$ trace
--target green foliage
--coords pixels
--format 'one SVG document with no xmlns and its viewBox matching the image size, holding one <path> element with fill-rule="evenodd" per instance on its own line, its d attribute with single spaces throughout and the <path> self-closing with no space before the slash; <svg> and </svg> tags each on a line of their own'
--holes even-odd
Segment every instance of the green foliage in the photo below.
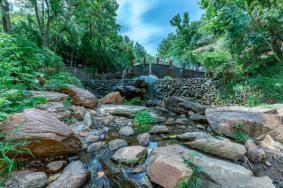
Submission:
<svg viewBox="0 0 283 188">
<path fill-rule="evenodd" d="M 244 143 L 250 138 L 245 132 L 244 134 L 244 129 L 243 131 L 245 125 L 241 124 L 235 124 L 233 127 L 235 131 L 234 137 L 236 142 L 240 143 Z"/>
<path fill-rule="evenodd" d="M 70 99 L 68 98 L 66 99 L 64 99 L 64 103 L 63 103 L 65 108 L 71 109 L 70 108 L 72 107 L 72 103 Z"/>
<path fill-rule="evenodd" d="M 126 105 L 142 105 L 143 103 L 143 102 L 140 97 L 134 97 L 133 99 L 129 100 L 125 100 L 124 103 Z"/>
<path fill-rule="evenodd" d="M 52 89 L 56 89 L 62 87 L 66 87 L 69 85 L 67 84 L 75 85 L 79 87 L 83 87 L 83 86 L 79 79 L 69 73 L 65 72 L 62 72 L 55 74 L 49 77 L 49 79 L 48 79 L 45 87 L 52 90 Z"/>
<path fill-rule="evenodd" d="M 203 173 L 203 169 L 201 167 L 194 165 L 194 162 L 195 158 L 199 155 L 195 152 L 189 152 L 188 157 L 188 158 L 184 160 L 185 165 L 191 169 L 192 169 L 193 173 L 193 174 L 189 181 L 186 182 L 186 181 L 181 182 L 179 188 L 199 188 L 201 184 L 201 179 L 199 175 L 202 173 Z"/>
<path fill-rule="evenodd" d="M 170 76 L 166 76 L 162 79 L 167 80 L 174 80 L 174 78 Z"/>
<path fill-rule="evenodd" d="M 140 111 L 142 112 L 138 112 L 135 114 L 134 121 L 134 128 L 135 128 L 137 133 L 142 133 L 149 132 L 150 129 L 153 122 L 153 120 L 150 114 L 150 112 L 146 111 Z"/>
</svg>

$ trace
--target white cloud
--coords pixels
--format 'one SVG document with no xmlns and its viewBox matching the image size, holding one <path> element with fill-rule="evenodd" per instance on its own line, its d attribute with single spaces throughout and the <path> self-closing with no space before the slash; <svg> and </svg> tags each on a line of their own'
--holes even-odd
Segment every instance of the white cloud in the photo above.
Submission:
<svg viewBox="0 0 283 188">
<path fill-rule="evenodd" d="M 153 7 L 155 2 L 154 1 L 134 0 L 118 0 L 119 6 L 120 6 L 117 13 L 118 13 L 118 21 L 119 23 L 123 23 L 123 25 L 127 27 L 127 30 L 121 34 L 129 36 L 132 40 L 136 42 L 140 42 L 147 50 L 148 52 L 152 54 L 156 53 L 156 48 L 152 43 L 150 40 L 151 36 L 153 36 L 161 32 L 162 32 L 162 27 L 158 26 L 149 25 L 143 22 L 142 17 L 145 12 L 149 10 Z"/>
</svg>

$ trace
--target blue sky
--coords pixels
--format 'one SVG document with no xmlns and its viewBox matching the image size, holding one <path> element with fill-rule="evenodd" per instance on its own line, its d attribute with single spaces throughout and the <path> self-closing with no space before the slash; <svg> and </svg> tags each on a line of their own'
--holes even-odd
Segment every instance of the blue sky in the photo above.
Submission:
<svg viewBox="0 0 283 188">
<path fill-rule="evenodd" d="M 150 54 L 154 55 L 156 54 L 158 45 L 163 38 L 164 38 L 170 33 L 174 31 L 174 27 L 170 26 L 169 20 L 178 13 L 182 13 L 188 11 L 190 15 L 190 18 L 192 21 L 200 19 L 204 11 L 199 8 L 197 0 L 118 0 L 119 5 L 117 21 L 122 27 L 120 33 L 129 37 L 136 42 L 140 42 L 146 49 Z"/>
</svg>

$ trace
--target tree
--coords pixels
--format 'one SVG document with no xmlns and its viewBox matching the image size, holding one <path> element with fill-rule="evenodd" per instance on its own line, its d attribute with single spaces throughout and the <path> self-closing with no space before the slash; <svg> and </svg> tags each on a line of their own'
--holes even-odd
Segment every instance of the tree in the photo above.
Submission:
<svg viewBox="0 0 283 188">
<path fill-rule="evenodd" d="M 9 11 L 10 7 L 9 9 L 9 4 L 7 0 L 0 0 L 0 8 L 2 16 L 2 20 L 3 30 L 4 32 L 9 33 L 12 31 L 12 27 L 10 19 Z"/>
</svg>

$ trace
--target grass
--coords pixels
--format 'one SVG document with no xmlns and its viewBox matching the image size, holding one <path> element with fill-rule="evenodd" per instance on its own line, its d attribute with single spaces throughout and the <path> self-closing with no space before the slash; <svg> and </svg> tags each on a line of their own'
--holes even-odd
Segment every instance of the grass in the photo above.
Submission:
<svg viewBox="0 0 283 188">
<path fill-rule="evenodd" d="M 130 100 L 125 100 L 124 104 L 127 105 L 134 105 L 135 107 L 135 105 L 138 106 L 142 105 L 143 103 L 143 102 L 140 97 L 136 97 Z"/>
<path fill-rule="evenodd" d="M 135 114 L 134 121 L 134 127 L 136 132 L 138 133 L 142 133 L 149 132 L 151 128 L 151 126 L 153 122 L 153 120 L 150 114 L 150 112 L 146 111 L 140 111 L 142 112 L 138 112 Z"/>
<path fill-rule="evenodd" d="M 236 142 L 241 143 L 246 143 L 246 141 L 250 138 L 246 133 L 245 134 L 243 130 L 245 125 L 238 123 L 239 124 L 235 124 L 233 127 L 235 130 L 234 138 Z"/>
</svg>

